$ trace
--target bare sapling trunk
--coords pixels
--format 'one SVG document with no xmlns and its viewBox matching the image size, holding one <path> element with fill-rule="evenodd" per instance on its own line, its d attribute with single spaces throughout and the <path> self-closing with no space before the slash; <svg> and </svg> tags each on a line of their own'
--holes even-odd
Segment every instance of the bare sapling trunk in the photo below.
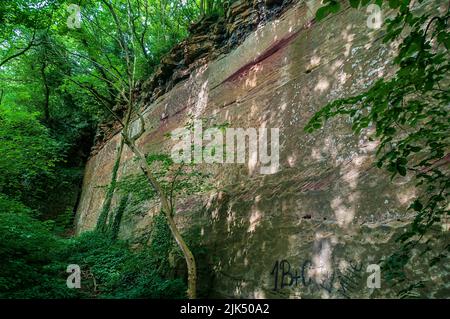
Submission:
<svg viewBox="0 0 450 319">
<path fill-rule="evenodd" d="M 152 187 L 154 187 L 161 201 L 161 208 L 166 217 L 168 225 L 172 235 L 177 243 L 182 252 L 187 265 L 188 275 L 188 287 L 187 294 L 189 299 L 196 299 L 196 288 L 197 276 L 196 263 L 193 254 L 180 233 L 174 221 L 172 207 L 169 202 L 169 199 L 166 193 L 162 188 L 160 184 L 153 175 L 150 167 L 146 160 L 145 155 L 135 146 L 135 138 L 130 138 L 127 133 L 128 131 L 125 127 L 122 134 L 125 142 L 137 158 L 140 167 Z M 141 132 L 144 124 L 141 117 Z M 126 128 L 129 120 L 127 115 Z"/>
</svg>

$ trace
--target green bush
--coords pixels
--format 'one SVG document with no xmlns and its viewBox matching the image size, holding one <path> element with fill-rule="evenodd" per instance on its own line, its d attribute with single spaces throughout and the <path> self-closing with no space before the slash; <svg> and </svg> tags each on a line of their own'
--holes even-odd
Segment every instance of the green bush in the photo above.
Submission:
<svg viewBox="0 0 450 319">
<path fill-rule="evenodd" d="M 4 196 L 0 196 L 0 206 L 2 210 L 0 214 L 0 298 L 61 298 L 70 296 L 71 292 L 66 289 L 64 272 L 59 275 L 59 269 L 55 265 L 58 253 L 64 246 L 64 242 L 52 234 L 50 230 L 51 225 L 33 218 L 31 210 L 16 202 L 9 200 Z M 5 210 L 8 203 L 11 209 Z"/>
<path fill-rule="evenodd" d="M 172 278 L 169 270 L 168 255 L 173 246 L 164 240 L 157 240 L 148 247 L 132 250 L 126 242 L 114 240 L 108 235 L 97 232 L 88 232 L 70 239 L 62 239 L 52 234 L 52 224 L 35 219 L 31 210 L 3 196 L 0 199 L 0 208 L 5 207 L 14 208 L 0 212 L 0 298 L 184 298 L 186 289 L 184 282 L 180 279 Z M 66 285 L 67 276 L 66 269 L 69 264 L 78 264 L 82 270 L 81 289 L 69 289 Z M 161 228 L 165 224 L 159 222 L 153 234 L 162 233 L 168 235 Z"/>
</svg>

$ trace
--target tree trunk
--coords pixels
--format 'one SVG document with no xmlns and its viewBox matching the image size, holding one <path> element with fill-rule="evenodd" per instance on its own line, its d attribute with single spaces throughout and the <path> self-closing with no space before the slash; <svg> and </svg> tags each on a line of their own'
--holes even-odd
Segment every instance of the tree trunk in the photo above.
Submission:
<svg viewBox="0 0 450 319">
<path fill-rule="evenodd" d="M 195 259 L 191 251 L 182 237 L 175 223 L 168 198 L 159 184 L 152 174 L 149 166 L 146 160 L 145 156 L 125 134 L 123 134 L 125 142 L 130 148 L 137 158 L 140 166 L 150 184 L 155 188 L 160 197 L 162 209 L 166 216 L 169 228 L 184 256 L 186 262 L 188 273 L 188 288 L 187 293 L 189 299 L 196 299 L 196 286 L 197 276 Z"/>
</svg>

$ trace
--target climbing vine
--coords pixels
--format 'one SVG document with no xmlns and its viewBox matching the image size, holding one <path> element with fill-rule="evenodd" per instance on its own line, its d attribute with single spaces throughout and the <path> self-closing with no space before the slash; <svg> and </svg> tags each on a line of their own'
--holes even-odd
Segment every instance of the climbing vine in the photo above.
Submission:
<svg viewBox="0 0 450 319">
<path fill-rule="evenodd" d="M 117 151 L 117 152 L 111 176 L 111 181 L 107 187 L 107 189 L 105 197 L 99 217 L 97 221 L 96 229 L 102 232 L 107 232 L 107 224 L 108 216 L 110 212 L 112 199 L 116 188 L 117 180 L 117 176 L 120 165 L 122 154 L 124 143 L 122 138 Z"/>
</svg>

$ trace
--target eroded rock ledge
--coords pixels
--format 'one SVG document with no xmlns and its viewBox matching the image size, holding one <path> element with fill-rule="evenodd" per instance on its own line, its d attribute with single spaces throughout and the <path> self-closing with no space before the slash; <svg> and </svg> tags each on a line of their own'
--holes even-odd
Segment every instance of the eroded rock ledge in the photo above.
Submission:
<svg viewBox="0 0 450 319">
<path fill-rule="evenodd" d="M 178 83 L 188 78 L 192 71 L 200 66 L 229 52 L 243 42 L 247 36 L 259 26 L 279 16 L 292 4 L 293 0 L 239 0 L 226 4 L 224 17 L 211 16 L 203 18 L 189 27 L 190 36 L 176 46 L 162 58 L 159 65 L 151 77 L 139 85 L 136 94 L 139 98 L 138 103 L 144 108 L 169 91 Z M 100 123 L 98 129 L 91 155 L 95 155 L 109 139 L 120 131 L 120 124 L 113 120 L 108 122 Z M 122 105 L 117 105 L 113 110 L 120 115 L 124 110 Z"/>
</svg>

